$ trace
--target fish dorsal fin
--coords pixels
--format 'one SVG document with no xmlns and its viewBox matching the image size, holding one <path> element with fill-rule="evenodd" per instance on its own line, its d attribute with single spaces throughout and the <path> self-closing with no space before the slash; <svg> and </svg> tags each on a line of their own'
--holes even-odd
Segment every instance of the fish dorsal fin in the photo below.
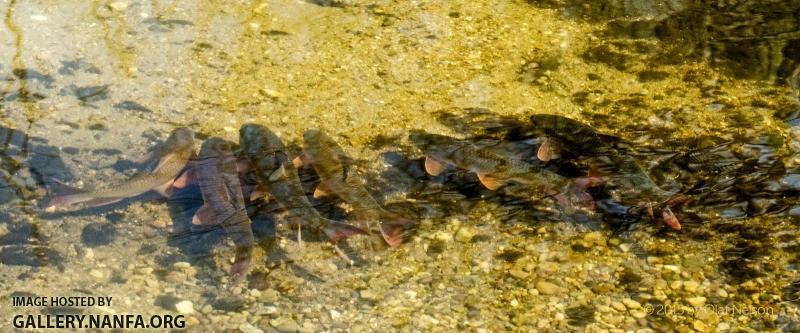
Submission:
<svg viewBox="0 0 800 333">
<path fill-rule="evenodd" d="M 479 181 L 487 188 L 490 190 L 496 190 L 502 186 L 503 186 L 503 184 L 502 180 L 494 176 L 487 174 L 478 174 Z"/>
<path fill-rule="evenodd" d="M 330 192 L 329 187 L 327 184 L 327 182 L 323 181 L 316 187 L 313 193 L 313 197 L 316 199 L 330 195 Z"/>
<path fill-rule="evenodd" d="M 437 176 L 441 174 L 446 168 L 446 166 L 442 163 L 430 157 L 426 157 L 425 159 L 424 166 L 427 173 L 433 176 Z"/>
</svg>

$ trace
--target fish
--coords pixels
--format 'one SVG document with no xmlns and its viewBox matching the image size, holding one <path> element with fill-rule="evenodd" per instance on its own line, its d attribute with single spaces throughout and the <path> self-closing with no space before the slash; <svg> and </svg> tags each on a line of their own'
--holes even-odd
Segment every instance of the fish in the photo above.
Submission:
<svg viewBox="0 0 800 333">
<path fill-rule="evenodd" d="M 364 230 L 348 224 L 327 219 L 322 216 L 313 206 L 306 196 L 296 169 L 288 155 L 286 148 L 278 136 L 264 126 L 247 122 L 240 129 L 240 155 L 247 158 L 255 172 L 259 182 L 282 208 L 288 212 L 288 218 L 291 223 L 308 227 L 323 232 L 334 245 L 341 240 L 357 234 L 367 234 Z"/>
<path fill-rule="evenodd" d="M 576 179 L 567 178 L 549 170 L 536 166 L 527 161 L 497 153 L 490 148 L 477 146 L 465 140 L 461 140 L 442 135 L 432 134 L 419 131 L 413 131 L 410 136 L 411 141 L 418 145 L 426 155 L 424 164 L 426 172 L 434 176 L 441 174 L 447 167 L 452 165 L 476 174 L 481 184 L 490 190 L 496 190 L 512 182 L 520 185 L 540 196 L 552 196 L 561 203 L 564 208 L 571 211 L 573 203 L 578 203 L 592 211 L 594 207 L 593 201 L 586 189 L 597 184 L 598 179 L 592 176 Z"/>
<path fill-rule="evenodd" d="M 194 214 L 192 224 L 209 226 L 221 225 L 229 237 L 233 240 L 235 248 L 235 259 L 230 271 L 234 283 L 244 277 L 249 269 L 253 248 L 254 238 L 250 219 L 247 212 L 239 179 L 239 174 L 237 166 L 237 157 L 233 155 L 230 143 L 218 137 L 213 137 L 204 141 L 201 147 L 199 159 L 193 162 L 198 184 L 205 204 Z"/>
<path fill-rule="evenodd" d="M 292 161 L 297 166 L 310 164 L 320 177 L 320 183 L 314 193 L 315 198 L 331 194 L 335 195 L 352 206 L 354 215 L 361 224 L 363 229 L 369 231 L 369 224 L 380 223 L 379 230 L 385 242 L 392 247 L 399 246 L 403 241 L 405 230 L 413 225 L 412 221 L 384 209 L 364 187 L 360 177 L 351 169 L 345 167 L 349 159 L 342 149 L 332 138 L 317 130 L 307 130 L 303 136 L 303 154 Z"/>
<path fill-rule="evenodd" d="M 527 132 L 531 134 L 540 137 L 543 141 L 537 152 L 537 157 L 545 162 L 562 157 L 563 154 L 578 155 L 596 155 L 608 152 L 619 139 L 615 137 L 599 133 L 593 128 L 578 121 L 566 117 L 549 114 L 534 114 L 529 117 L 531 125 Z"/>
<path fill-rule="evenodd" d="M 56 187 L 62 192 L 68 192 L 68 194 L 53 196 L 45 209 L 46 212 L 65 212 L 107 205 L 153 190 L 167 196 L 175 188 L 181 188 L 186 186 L 192 175 L 188 172 L 184 172 L 189 161 L 195 156 L 193 132 L 187 128 L 179 128 L 174 130 L 166 141 L 155 151 L 149 154 L 152 160 L 157 161 L 156 167 L 150 172 L 139 174 L 119 184 L 110 185 L 105 188 L 88 191 L 70 187 L 54 179 Z"/>
<path fill-rule="evenodd" d="M 653 221 L 653 203 L 662 202 L 655 206 L 661 207 L 661 217 L 665 224 L 674 230 L 681 230 L 681 224 L 670 208 L 686 202 L 681 194 L 676 191 L 670 191 L 662 189 L 627 150 L 628 149 L 620 138 L 600 133 L 593 128 L 576 120 L 552 114 L 534 114 L 529 117 L 532 126 L 529 132 L 543 140 L 537 152 L 537 158 L 545 162 L 564 157 L 577 158 L 587 158 L 596 168 L 603 169 L 596 174 L 602 174 L 601 179 L 603 183 L 624 201 L 639 201 Z"/>
</svg>

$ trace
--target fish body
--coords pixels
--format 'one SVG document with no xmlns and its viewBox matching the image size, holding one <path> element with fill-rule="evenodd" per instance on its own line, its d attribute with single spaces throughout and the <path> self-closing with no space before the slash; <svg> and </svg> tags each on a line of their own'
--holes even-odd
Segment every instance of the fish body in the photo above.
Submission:
<svg viewBox="0 0 800 333">
<path fill-rule="evenodd" d="M 236 282 L 246 275 L 251 258 L 254 240 L 251 223 L 246 210 L 237 168 L 237 158 L 231 153 L 231 146 L 227 141 L 214 137 L 206 140 L 201 147 L 199 160 L 193 163 L 204 202 L 203 206 L 198 210 L 193 218 L 193 223 L 204 225 L 221 225 L 233 241 L 236 248 L 234 263 L 231 269 L 231 275 Z"/>
<path fill-rule="evenodd" d="M 391 246 L 398 246 L 403 240 L 404 229 L 410 226 L 413 222 L 385 210 L 365 188 L 361 179 L 354 170 L 346 168 L 345 164 L 349 159 L 341 148 L 332 138 L 317 130 L 309 130 L 304 133 L 303 140 L 303 154 L 297 164 L 310 163 L 320 178 L 320 184 L 315 193 L 315 197 L 329 193 L 334 194 L 352 206 L 357 219 L 362 223 L 362 228 L 369 231 L 369 224 L 380 222 L 379 230 L 385 241 Z"/>
<path fill-rule="evenodd" d="M 280 138 L 265 127 L 257 124 L 245 124 L 240 129 L 240 143 L 242 154 L 248 158 L 255 169 L 259 181 L 269 193 L 288 213 L 289 218 L 293 223 L 310 227 L 323 232 L 335 243 L 354 234 L 364 234 L 363 230 L 346 224 L 330 220 L 322 217 L 309 201 L 305 194 L 296 169 L 292 163 Z"/>
<path fill-rule="evenodd" d="M 485 187 L 491 190 L 496 190 L 510 182 L 518 184 L 515 188 L 525 187 L 527 193 L 533 192 L 535 197 L 554 196 L 567 210 L 571 210 L 574 202 L 593 210 L 593 201 L 586 191 L 587 187 L 594 185 L 595 181 L 591 178 L 579 179 L 574 180 L 536 166 L 524 160 L 498 153 L 487 147 L 480 147 L 466 141 L 445 136 L 420 132 L 413 132 L 410 138 L 426 153 L 425 168 L 430 175 L 439 175 L 449 164 L 477 174 L 480 181 Z"/>
<path fill-rule="evenodd" d="M 46 211 L 73 211 L 85 208 L 101 206 L 109 204 L 153 190 L 163 193 L 167 193 L 172 186 L 181 187 L 185 185 L 185 177 L 175 179 L 179 176 L 189 176 L 183 172 L 190 159 L 195 156 L 193 132 L 187 128 L 179 128 L 174 131 L 158 151 L 154 152 L 154 156 L 158 161 L 158 165 L 150 172 L 138 175 L 122 183 L 109 186 L 105 188 L 86 192 L 78 189 L 70 189 L 78 193 L 57 196 L 51 199 Z"/>
<path fill-rule="evenodd" d="M 426 155 L 425 168 L 431 175 L 438 175 L 446 166 L 451 165 L 477 174 L 482 184 L 492 190 L 499 188 L 505 182 L 512 181 L 529 186 L 550 194 L 565 186 L 569 182 L 567 178 L 545 169 L 537 167 L 526 161 L 497 153 L 490 149 L 476 146 L 466 141 L 440 135 L 417 132 L 411 134 L 411 140 L 419 145 Z"/>
</svg>

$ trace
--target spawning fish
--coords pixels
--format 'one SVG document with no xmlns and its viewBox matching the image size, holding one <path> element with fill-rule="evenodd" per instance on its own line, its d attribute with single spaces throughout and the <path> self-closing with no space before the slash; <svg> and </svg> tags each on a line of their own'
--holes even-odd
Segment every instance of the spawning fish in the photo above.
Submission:
<svg viewBox="0 0 800 333">
<path fill-rule="evenodd" d="M 152 153 L 159 163 L 151 172 L 135 176 L 123 183 L 110 186 L 106 188 L 87 192 L 80 189 L 75 189 L 59 183 L 67 191 L 75 193 L 53 197 L 45 210 L 49 212 L 60 211 L 73 211 L 81 209 L 106 205 L 153 190 L 165 195 L 174 187 L 180 188 L 185 186 L 189 176 L 187 171 L 182 173 L 188 162 L 195 155 L 193 132 L 187 128 L 179 128 L 174 130 L 170 136 L 157 152 Z"/>
<path fill-rule="evenodd" d="M 576 201 L 593 210 L 593 201 L 591 197 L 586 191 L 587 187 L 594 185 L 597 179 L 590 177 L 572 180 L 545 169 L 537 167 L 525 161 L 501 155 L 487 148 L 480 148 L 468 142 L 446 136 L 426 133 L 417 131 L 410 135 L 411 140 L 426 153 L 425 168 L 428 173 L 435 176 L 441 174 L 449 164 L 477 174 L 480 182 L 488 189 L 495 190 L 512 181 L 544 195 L 553 195 L 563 205 L 569 209 L 571 202 Z"/>
<path fill-rule="evenodd" d="M 286 149 L 280 139 L 266 127 L 260 125 L 248 123 L 240 127 L 240 143 L 243 155 L 248 158 L 254 167 L 259 180 L 266 188 L 270 195 L 289 213 L 289 217 L 295 224 L 308 226 L 314 229 L 321 230 L 333 243 L 356 234 L 367 234 L 363 230 L 347 224 L 334 221 L 322 217 L 309 201 L 303 189 L 296 169 L 286 153 Z"/>
<path fill-rule="evenodd" d="M 343 162 L 349 159 L 338 144 L 325 134 L 316 130 L 309 130 L 304 133 L 303 149 L 304 153 L 293 161 L 296 167 L 308 163 L 312 165 L 320 178 L 320 183 L 314 193 L 315 197 L 323 196 L 329 193 L 337 196 L 352 206 L 357 219 L 362 223 L 362 228 L 369 230 L 369 223 L 381 222 L 379 229 L 383 238 L 387 244 L 393 247 L 401 244 L 403 240 L 404 229 L 410 226 L 413 222 L 384 209 L 380 205 L 363 186 L 358 176 L 351 170 L 346 169 Z"/>
<path fill-rule="evenodd" d="M 533 126 L 530 129 L 534 135 L 541 137 L 543 141 L 537 152 L 537 157 L 544 162 L 561 157 L 561 154 L 566 153 L 576 156 L 583 155 L 594 155 L 605 152 L 609 150 L 610 144 L 618 140 L 616 137 L 601 134 L 591 127 L 572 119 L 556 115 L 546 114 L 535 114 L 529 117 Z"/>
<path fill-rule="evenodd" d="M 251 223 L 246 210 L 237 168 L 237 158 L 231 153 L 231 145 L 221 138 L 213 137 L 206 140 L 201 147 L 199 159 L 194 165 L 204 204 L 194 215 L 192 222 L 199 225 L 221 225 L 234 242 L 236 248 L 234 261 L 230 273 L 234 282 L 245 276 L 249 268 L 253 248 L 254 240 Z"/>
<path fill-rule="evenodd" d="M 597 157 L 593 160 L 613 169 L 613 175 L 601 177 L 606 185 L 625 201 L 633 200 L 646 202 L 648 213 L 652 220 L 652 202 L 663 202 L 657 206 L 663 206 L 661 216 L 666 225 L 675 230 L 681 230 L 680 223 L 670 208 L 686 201 L 685 198 L 680 200 L 669 200 L 680 197 L 677 192 L 666 191 L 656 184 L 640 165 L 635 158 L 624 152 L 618 138 L 599 133 L 591 127 L 572 119 L 560 116 L 548 114 L 535 114 L 530 117 L 534 134 L 542 136 L 543 141 L 537 152 L 537 157 L 544 162 L 561 157 L 561 153 L 567 153 L 573 156 L 580 156 L 585 155 Z"/>
</svg>

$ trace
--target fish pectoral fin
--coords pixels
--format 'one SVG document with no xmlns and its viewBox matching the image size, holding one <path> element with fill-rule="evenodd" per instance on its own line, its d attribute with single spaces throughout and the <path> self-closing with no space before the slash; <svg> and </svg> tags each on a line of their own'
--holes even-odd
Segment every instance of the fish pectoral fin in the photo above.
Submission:
<svg viewBox="0 0 800 333">
<path fill-rule="evenodd" d="M 331 221 L 328 226 L 323 229 L 324 233 L 327 235 L 331 242 L 336 243 L 340 240 L 347 238 L 354 235 L 361 234 L 366 234 L 368 233 L 357 227 L 347 224 L 339 222 L 335 222 Z"/>
<path fill-rule="evenodd" d="M 493 191 L 496 190 L 504 185 L 503 181 L 500 179 L 494 176 L 487 174 L 478 174 L 479 181 L 488 189 Z"/>
<path fill-rule="evenodd" d="M 236 164 L 237 172 L 240 174 L 245 174 L 253 169 L 252 163 L 246 158 L 240 158 L 236 160 Z"/>
<path fill-rule="evenodd" d="M 330 195 L 331 193 L 329 186 L 326 181 L 323 181 L 316 187 L 313 193 L 313 198 L 317 199 Z"/>
<path fill-rule="evenodd" d="M 158 193 L 162 196 L 167 198 L 171 196 L 173 193 L 175 189 L 173 186 L 174 180 L 171 180 L 167 182 L 152 188 L 152 190 Z"/>
<path fill-rule="evenodd" d="M 267 202 L 269 200 L 269 196 L 267 188 L 263 185 L 261 184 L 257 184 L 250 194 L 250 198 L 248 199 L 252 202 L 255 201 L 259 199 L 263 199 Z"/>
<path fill-rule="evenodd" d="M 174 179 L 171 185 L 175 188 L 180 189 L 185 187 L 197 181 L 196 173 L 194 168 L 190 168 L 184 171 L 178 177 Z"/>
<path fill-rule="evenodd" d="M 279 168 L 272 172 L 268 178 L 269 181 L 273 182 L 278 180 L 288 175 L 288 172 L 285 165 L 281 165 Z"/>
<path fill-rule="evenodd" d="M 426 157 L 425 159 L 424 166 L 427 173 L 433 176 L 437 176 L 441 174 L 446 168 L 446 165 L 430 157 Z"/>
<path fill-rule="evenodd" d="M 677 231 L 681 230 L 681 225 L 679 221 L 669 207 L 667 207 L 662 210 L 662 218 L 667 226 Z"/>
<path fill-rule="evenodd" d="M 309 155 L 307 153 L 303 153 L 293 159 L 292 163 L 295 168 L 299 168 L 303 167 L 303 166 L 311 163 L 311 159 Z"/>
<path fill-rule="evenodd" d="M 200 226 L 206 225 L 205 226 L 216 224 L 215 221 L 212 220 L 213 216 L 210 206 L 207 204 L 202 205 L 195 213 L 192 218 L 192 224 Z"/>
<path fill-rule="evenodd" d="M 560 148 L 557 142 L 549 138 L 544 138 L 543 142 L 540 146 L 537 152 L 537 158 L 542 161 L 546 162 L 560 157 Z"/>
</svg>

